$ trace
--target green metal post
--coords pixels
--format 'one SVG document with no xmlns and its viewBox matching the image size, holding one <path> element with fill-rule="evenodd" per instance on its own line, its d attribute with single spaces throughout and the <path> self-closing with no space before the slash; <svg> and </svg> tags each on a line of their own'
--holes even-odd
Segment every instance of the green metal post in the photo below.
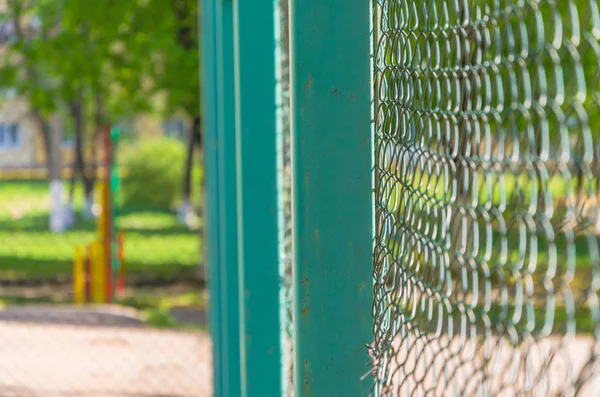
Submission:
<svg viewBox="0 0 600 397">
<path fill-rule="evenodd" d="M 206 246 L 205 262 L 208 268 L 208 273 L 210 293 L 210 323 L 213 351 L 213 392 L 215 396 L 223 396 L 223 373 L 221 323 L 221 281 L 219 254 L 220 250 L 219 209 L 218 149 L 217 114 L 218 109 L 217 74 L 217 42 L 216 27 L 217 23 L 216 0 L 199 0 L 202 8 L 200 26 L 202 26 L 202 38 L 201 42 L 203 57 L 202 82 L 203 126 L 205 151 L 206 198 L 206 212 L 205 224 Z"/>
<path fill-rule="evenodd" d="M 279 396 L 282 390 L 281 370 L 280 305 L 279 293 L 281 280 L 279 274 L 277 153 L 275 47 L 275 9 L 274 0 L 234 0 L 235 51 L 236 59 L 236 128 L 238 147 L 238 202 L 240 274 L 242 396 L 247 397 Z"/>
<path fill-rule="evenodd" d="M 118 213 L 117 202 L 120 185 L 120 181 L 118 169 L 116 165 L 116 156 L 120 134 L 120 130 L 116 127 L 112 127 L 110 132 L 111 150 L 109 173 L 110 177 L 110 196 L 111 220 L 110 224 L 111 254 L 112 273 L 113 279 L 111 280 L 112 292 L 112 296 L 114 296 L 118 276 L 121 264 L 117 252 L 117 229 L 116 224 Z"/>
<path fill-rule="evenodd" d="M 373 382 L 361 379 L 368 371 L 369 356 L 366 346 L 373 340 L 371 309 L 373 291 L 372 272 L 373 236 L 372 165 L 370 0 L 291 0 L 291 31 L 293 175 L 294 263 L 296 358 L 296 396 L 367 396 Z"/>
<path fill-rule="evenodd" d="M 237 227 L 236 170 L 237 153 L 236 147 L 235 100 L 233 6 L 232 0 L 217 0 L 217 43 L 217 57 L 218 61 L 217 78 L 219 101 L 218 115 L 219 159 L 220 240 L 221 291 L 222 323 L 222 351 L 224 363 L 223 372 L 223 396 L 237 397 L 241 395 L 240 332 L 239 286 L 238 233 Z"/>
</svg>

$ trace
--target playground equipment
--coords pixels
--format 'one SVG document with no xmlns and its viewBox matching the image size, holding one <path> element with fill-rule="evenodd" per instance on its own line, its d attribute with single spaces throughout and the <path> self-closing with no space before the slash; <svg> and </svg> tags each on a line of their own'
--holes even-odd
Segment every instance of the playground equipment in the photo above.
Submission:
<svg viewBox="0 0 600 397">
<path fill-rule="evenodd" d="M 120 182 L 118 170 L 114 162 L 114 156 L 119 136 L 119 129 L 106 127 L 103 131 L 104 158 L 101 177 L 97 184 L 98 201 L 100 209 L 97 220 L 97 239 L 85 247 L 76 246 L 73 270 L 73 290 L 75 303 L 79 304 L 88 303 L 111 303 L 116 292 L 118 296 L 123 293 L 126 273 L 123 247 L 124 235 L 115 228 L 117 214 L 115 199 L 119 190 Z"/>
</svg>

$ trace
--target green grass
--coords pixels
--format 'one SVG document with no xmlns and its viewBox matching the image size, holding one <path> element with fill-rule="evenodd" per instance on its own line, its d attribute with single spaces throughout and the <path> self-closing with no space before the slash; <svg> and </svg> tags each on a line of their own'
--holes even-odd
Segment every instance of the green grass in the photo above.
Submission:
<svg viewBox="0 0 600 397">
<path fill-rule="evenodd" d="M 96 238 L 96 226 L 94 220 L 85 220 L 78 214 L 75 228 L 59 234 L 49 232 L 49 202 L 47 181 L 24 181 L 12 182 L 1 181 L 0 186 L 0 266 L 0 280 L 26 280 L 51 278 L 66 279 L 71 278 L 73 258 L 76 246 L 84 246 L 93 242 Z M 177 223 L 175 212 L 169 209 L 150 211 L 130 208 L 121 210 L 122 214 L 118 220 L 117 225 L 125 234 L 125 256 L 129 279 L 187 279 L 198 275 L 202 246 L 197 229 L 190 229 Z M 76 212 L 82 208 L 80 187 L 78 187 L 75 206 Z"/>
<path fill-rule="evenodd" d="M 523 336 L 529 334 L 537 337 L 551 335 L 564 335 L 568 332 L 575 332 L 579 334 L 592 334 L 600 330 L 589 309 L 582 305 L 578 307 L 573 313 L 568 313 L 564 306 L 558 305 L 547 310 L 543 304 L 530 302 L 530 303 L 517 306 L 513 303 L 500 304 L 499 302 L 493 302 L 488 310 L 484 310 L 483 305 L 471 308 L 466 305 L 461 305 L 462 311 L 458 304 L 452 305 L 452 312 L 446 312 L 440 317 L 437 312 L 432 314 L 426 310 L 416 310 L 411 306 L 404 306 L 398 301 L 397 306 L 399 312 L 409 316 L 411 324 L 423 334 L 440 331 L 444 333 L 452 332 L 456 334 L 462 331 L 470 332 L 470 327 L 474 326 L 481 336 L 484 330 L 488 330 L 493 334 L 504 334 L 509 330 L 515 330 L 514 335 L 518 335 L 518 343 L 524 342 Z M 437 300 L 433 299 L 432 307 L 436 306 Z"/>
<path fill-rule="evenodd" d="M 563 199 L 569 194 L 573 194 L 578 190 L 577 181 L 575 177 L 569 182 L 560 174 L 554 175 L 540 185 L 540 181 L 525 173 L 516 175 L 508 173 L 499 174 L 490 173 L 485 176 L 480 176 L 477 185 L 477 191 L 473 192 L 476 196 L 479 203 L 490 203 L 493 207 L 498 208 L 504 205 L 510 212 L 511 208 L 511 201 L 517 198 L 527 204 L 533 195 L 541 195 L 542 191 L 549 195 L 555 203 Z M 385 181 L 384 185 L 394 183 L 381 195 L 388 211 L 402 211 L 406 204 L 405 200 L 408 194 L 415 193 L 442 202 L 448 202 L 452 193 L 451 185 L 452 181 L 439 172 L 423 172 L 416 169 L 410 174 L 397 171 L 391 182 Z M 595 183 L 584 179 L 583 192 L 596 191 Z"/>
</svg>

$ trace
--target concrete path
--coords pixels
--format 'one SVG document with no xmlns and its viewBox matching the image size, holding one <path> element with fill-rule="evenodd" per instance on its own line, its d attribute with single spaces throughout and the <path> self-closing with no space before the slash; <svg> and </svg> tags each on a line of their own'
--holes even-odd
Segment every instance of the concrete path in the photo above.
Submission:
<svg viewBox="0 0 600 397">
<path fill-rule="evenodd" d="M 208 397 L 212 395 L 211 344 L 207 334 L 154 330 L 132 326 L 128 328 L 118 328 L 114 326 L 67 325 L 50 322 L 45 324 L 16 322 L 0 322 L 0 397 Z"/>
</svg>

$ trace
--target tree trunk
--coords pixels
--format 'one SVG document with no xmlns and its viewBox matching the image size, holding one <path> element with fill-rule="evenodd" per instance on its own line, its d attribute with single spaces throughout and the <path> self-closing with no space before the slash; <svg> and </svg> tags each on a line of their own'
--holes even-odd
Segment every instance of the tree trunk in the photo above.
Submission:
<svg viewBox="0 0 600 397">
<path fill-rule="evenodd" d="M 61 134 L 62 130 L 61 125 L 60 118 L 55 116 L 53 126 L 49 125 L 48 121 L 44 118 L 39 110 L 34 108 L 32 114 L 42 135 L 49 179 L 51 200 L 50 229 L 54 232 L 59 232 L 64 231 L 64 219 L 62 197 L 61 153 L 60 152 Z M 22 28 L 24 9 L 21 2 L 17 1 L 13 1 L 6 4 L 9 8 L 10 12 L 13 16 L 13 21 L 14 35 L 19 43 L 26 37 Z M 25 62 L 24 72 L 28 80 L 34 85 L 40 81 L 35 70 L 30 62 Z"/>
<path fill-rule="evenodd" d="M 196 217 L 193 210 L 193 206 L 191 202 L 191 181 L 194 149 L 196 145 L 202 147 L 201 130 L 201 121 L 199 116 L 193 116 L 192 130 L 189 139 L 187 156 L 185 166 L 183 192 L 183 200 L 178 211 L 178 215 L 179 221 L 188 225 L 195 221 Z M 171 0 L 171 6 L 178 24 L 177 35 L 177 41 L 185 51 L 191 54 L 197 52 L 197 38 L 193 28 L 186 22 L 193 10 L 190 2 L 179 0 Z M 193 109 L 191 114 L 195 114 L 198 109 Z M 189 110 L 189 107 L 183 106 Z"/>
<path fill-rule="evenodd" d="M 183 199 L 178 212 L 178 217 L 180 222 L 189 225 L 195 221 L 195 216 L 191 196 L 192 198 L 192 176 L 194 152 L 197 144 L 200 148 L 202 144 L 201 129 L 201 121 L 200 117 L 194 117 L 193 120 L 191 132 L 188 139 L 187 152 L 184 169 L 183 192 Z"/>
<path fill-rule="evenodd" d="M 78 99 L 70 104 L 69 108 L 70 114 L 74 122 L 74 150 L 75 158 L 73 170 L 71 178 L 71 183 L 67 208 L 67 226 L 72 226 L 74 223 L 74 196 L 75 184 L 77 179 L 77 175 L 81 176 L 84 185 L 85 193 L 85 201 L 87 201 L 88 193 L 90 189 L 90 185 L 93 185 L 85 171 L 86 165 L 83 153 L 84 139 L 83 97 L 79 95 Z"/>
<path fill-rule="evenodd" d="M 50 188 L 51 211 L 50 214 L 50 230 L 53 232 L 61 232 L 65 230 L 65 214 L 63 202 L 63 187 L 61 171 L 62 171 L 61 160 L 61 146 L 62 120 L 59 115 L 53 115 L 51 124 L 42 117 L 39 113 L 35 113 L 34 116 L 42 133 Z"/>
<path fill-rule="evenodd" d="M 85 138 L 85 133 L 83 109 L 83 98 L 80 96 L 77 102 L 71 107 L 71 111 L 75 124 L 75 151 L 77 170 L 80 174 L 84 187 L 84 199 L 85 205 L 83 213 L 85 217 L 92 217 L 92 203 L 94 184 L 94 173 L 88 174 L 86 171 L 86 163 L 84 154 Z"/>
<path fill-rule="evenodd" d="M 76 173 L 77 165 L 75 160 L 72 165 L 71 173 L 69 183 L 69 190 L 67 202 L 65 210 L 65 225 L 68 229 L 75 225 L 74 204 L 74 194 L 76 182 Z"/>
<path fill-rule="evenodd" d="M 104 106 L 103 97 L 102 93 L 98 91 L 95 96 L 95 106 L 94 110 L 95 114 L 94 119 L 94 132 L 91 141 L 91 170 L 86 184 L 84 185 L 86 200 L 84 211 L 84 216 L 91 218 L 95 216 L 94 207 L 94 188 L 97 177 L 98 169 L 98 153 L 97 149 L 99 145 L 99 139 L 102 135 L 102 129 L 104 125 L 104 116 L 103 118 Z"/>
</svg>

